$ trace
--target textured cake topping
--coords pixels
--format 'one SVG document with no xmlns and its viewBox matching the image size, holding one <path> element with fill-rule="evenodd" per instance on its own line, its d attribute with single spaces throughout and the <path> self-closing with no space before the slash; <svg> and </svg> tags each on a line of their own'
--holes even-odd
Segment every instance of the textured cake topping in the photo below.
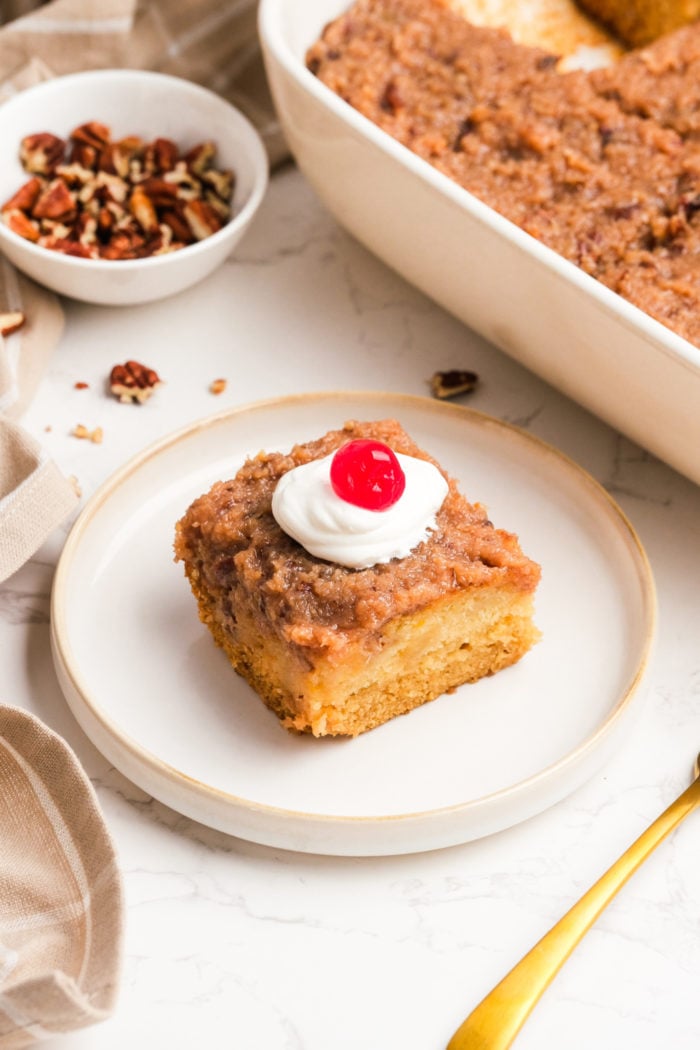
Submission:
<svg viewBox="0 0 700 1050">
<path fill-rule="evenodd" d="M 372 461 L 371 449 L 360 450 L 365 468 L 356 459 L 358 451 L 347 445 L 335 453 L 301 465 L 287 472 L 279 479 L 272 498 L 272 512 L 280 527 L 314 556 L 355 570 L 405 557 L 426 538 L 435 526 L 435 518 L 448 492 L 448 484 L 438 469 L 428 461 L 387 450 L 392 455 Z M 385 448 L 377 442 L 361 443 Z"/>
</svg>

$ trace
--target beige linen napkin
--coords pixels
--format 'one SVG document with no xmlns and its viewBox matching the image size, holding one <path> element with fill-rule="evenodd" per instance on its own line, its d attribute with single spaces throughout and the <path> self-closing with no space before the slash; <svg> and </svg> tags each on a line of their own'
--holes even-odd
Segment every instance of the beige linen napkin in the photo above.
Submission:
<svg viewBox="0 0 700 1050">
<path fill-rule="evenodd" d="M 113 847 L 91 785 L 70 748 L 38 719 L 16 707 L 0 706 L 0 1049 L 17 1050 L 54 1035 L 105 1020 L 114 1008 L 121 962 L 123 910 L 122 888 Z"/>
<path fill-rule="evenodd" d="M 25 316 L 25 324 L 6 338 L 0 337 L 0 581 L 4 580 L 24 563 L 76 505 L 77 496 L 70 482 L 63 477 L 35 440 L 13 421 L 21 412 L 32 396 L 62 330 L 63 316 L 57 297 L 17 274 L 0 256 L 0 317 Z"/>
<path fill-rule="evenodd" d="M 228 99 L 245 113 L 257 127 L 267 148 L 271 164 L 276 165 L 288 155 L 266 82 L 257 35 L 257 0 L 70 0 L 53 0 L 43 4 L 36 0 L 6 0 L 0 7 L 5 25 L 0 30 L 0 98 L 41 79 L 83 69 L 117 67 L 150 69 L 194 80 Z"/>
</svg>

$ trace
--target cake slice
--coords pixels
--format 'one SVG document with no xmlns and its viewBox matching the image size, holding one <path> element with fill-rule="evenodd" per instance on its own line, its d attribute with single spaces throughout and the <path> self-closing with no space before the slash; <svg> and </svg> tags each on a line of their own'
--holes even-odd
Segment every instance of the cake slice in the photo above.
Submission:
<svg viewBox="0 0 700 1050">
<path fill-rule="evenodd" d="M 533 622 L 533 599 L 541 568 L 522 552 L 517 536 L 494 527 L 482 505 L 469 503 L 439 465 L 415 444 L 395 420 L 354 422 L 286 452 L 261 453 L 246 462 L 232 480 L 219 482 L 191 505 L 176 526 L 175 557 L 182 562 L 203 621 L 235 667 L 288 729 L 318 735 L 358 735 L 464 684 L 494 673 L 520 659 L 540 636 Z M 281 478 L 306 464 L 331 461 L 337 450 L 356 440 L 381 442 L 403 460 L 438 475 L 445 495 L 417 543 L 402 556 L 352 568 L 311 552 L 282 528 L 272 513 L 273 496 Z M 412 499 L 409 483 L 396 506 L 400 509 Z"/>
</svg>

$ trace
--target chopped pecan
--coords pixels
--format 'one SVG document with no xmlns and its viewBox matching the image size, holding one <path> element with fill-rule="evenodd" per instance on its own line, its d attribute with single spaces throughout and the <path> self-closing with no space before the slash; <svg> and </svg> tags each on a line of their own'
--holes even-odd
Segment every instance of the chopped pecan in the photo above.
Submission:
<svg viewBox="0 0 700 1050">
<path fill-rule="evenodd" d="M 137 150 L 123 143 L 118 143 L 109 147 L 109 166 L 100 164 L 100 169 L 112 172 L 124 180 L 128 180 L 131 160 Z"/>
<path fill-rule="evenodd" d="M 92 170 L 96 165 L 99 154 L 98 148 L 82 142 L 73 142 L 71 146 L 68 157 L 71 164 L 77 164 Z"/>
<path fill-rule="evenodd" d="M 111 391 L 122 403 L 144 403 L 162 383 L 156 371 L 134 360 L 127 360 L 123 365 L 119 364 L 114 366 L 111 371 L 109 381 Z"/>
<path fill-rule="evenodd" d="M 68 239 L 73 232 L 72 227 L 66 225 L 60 221 L 48 219 L 41 219 L 39 224 L 41 233 L 40 243 L 43 243 L 42 238 L 50 236 L 57 238 Z"/>
<path fill-rule="evenodd" d="M 171 207 L 178 198 L 178 193 L 177 186 L 173 184 L 155 176 L 150 176 L 139 184 L 139 188 L 147 195 L 156 208 Z"/>
<path fill-rule="evenodd" d="M 81 143 L 93 147 L 96 151 L 100 151 L 109 143 L 111 135 L 109 127 L 101 123 L 95 121 L 91 121 L 77 127 L 70 133 L 70 141 L 74 143 Z"/>
<path fill-rule="evenodd" d="M 116 175 L 125 180 L 129 178 L 131 160 L 143 151 L 143 142 L 139 137 L 133 136 L 114 142 L 109 142 L 100 150 L 96 163 L 97 170 Z"/>
<path fill-rule="evenodd" d="M 83 213 L 77 217 L 75 231 L 78 236 L 78 243 L 85 245 L 91 245 L 96 243 L 97 239 L 97 220 L 87 213 Z"/>
<path fill-rule="evenodd" d="M 224 202 L 229 202 L 232 194 L 234 183 L 234 174 L 229 170 L 220 170 L 211 168 L 201 173 L 201 180 L 211 187 L 215 194 Z"/>
<path fill-rule="evenodd" d="M 192 173 L 199 176 L 212 165 L 216 150 L 215 143 L 208 141 L 197 145 L 187 152 L 184 157 L 185 164 Z"/>
<path fill-rule="evenodd" d="M 37 219 L 44 218 L 58 220 L 65 222 L 75 218 L 77 214 L 75 195 L 69 190 L 65 182 L 59 178 L 55 178 L 48 184 L 40 195 L 31 212 L 32 216 Z"/>
<path fill-rule="evenodd" d="M 440 399 L 445 399 L 471 392 L 478 383 L 478 375 L 472 371 L 464 370 L 435 371 L 430 382 L 433 396 Z"/>
<path fill-rule="evenodd" d="M 24 313 L 18 310 L 6 310 L 0 313 L 0 336 L 7 337 L 20 329 L 24 324 L 26 319 Z"/>
<path fill-rule="evenodd" d="M 91 430 L 83 424 L 77 424 L 71 433 L 74 437 L 85 440 L 88 440 L 93 443 L 98 444 L 102 443 L 103 439 L 103 429 L 99 426 Z"/>
<path fill-rule="evenodd" d="M 159 225 L 158 217 L 153 203 L 147 194 L 143 190 L 142 186 L 138 186 L 133 191 L 129 200 L 129 209 L 131 213 L 143 229 L 149 233 L 157 229 Z"/>
<path fill-rule="evenodd" d="M 51 175 L 56 165 L 62 160 L 66 146 L 65 141 L 53 134 L 45 132 L 25 136 L 22 140 L 20 146 L 20 160 L 26 172 L 46 175 Z"/>
<path fill-rule="evenodd" d="M 104 206 L 98 209 L 96 217 L 97 226 L 99 234 L 103 239 L 108 239 L 117 221 L 115 216 L 108 206 Z"/>
<path fill-rule="evenodd" d="M 176 194 L 178 199 L 183 200 L 194 200 L 201 196 L 201 182 L 187 167 L 184 161 L 179 161 L 172 170 L 164 173 L 163 177 L 164 181 L 173 184 L 176 188 Z"/>
<path fill-rule="evenodd" d="M 172 140 L 165 138 L 156 138 L 153 142 L 149 143 L 144 152 L 144 169 L 153 174 L 162 174 L 173 169 L 178 161 L 179 153 L 178 147 Z"/>
<path fill-rule="evenodd" d="M 34 176 L 20 187 L 20 188 L 2 207 L 2 211 L 11 210 L 18 210 L 26 212 L 30 212 L 33 208 L 41 192 L 43 183 L 38 177 Z"/>
<path fill-rule="evenodd" d="M 173 207 L 162 212 L 162 219 L 163 223 L 170 227 L 174 238 L 186 245 L 194 242 L 194 236 L 185 218 L 183 213 L 179 207 Z M 175 202 L 176 206 L 180 202 Z"/>
<path fill-rule="evenodd" d="M 97 173 L 94 180 L 94 193 L 103 201 L 111 201 L 121 204 L 126 202 L 129 194 L 129 186 L 128 181 L 117 175 L 113 175 L 107 172 L 102 171 Z"/>
<path fill-rule="evenodd" d="M 49 236 L 40 240 L 40 245 L 51 250 L 57 251 L 63 254 L 80 258 L 88 259 L 96 257 L 96 249 L 76 241 L 63 238 Z"/>
<path fill-rule="evenodd" d="M 215 211 L 224 224 L 229 220 L 231 213 L 230 206 L 216 194 L 206 190 L 204 198 L 205 202 Z"/>
<path fill-rule="evenodd" d="M 100 251 L 100 257 L 109 260 L 123 260 L 141 258 L 146 254 L 146 239 L 135 227 L 118 229 L 112 235 L 107 245 L 101 246 Z"/>
<path fill-rule="evenodd" d="M 17 209 L 2 211 L 2 219 L 9 229 L 23 238 L 35 243 L 39 241 L 40 235 L 40 229 L 38 223 L 29 218 L 24 212 Z"/>
<path fill-rule="evenodd" d="M 70 188 L 74 189 L 82 187 L 94 179 L 94 174 L 92 170 L 77 163 L 58 165 L 55 170 L 55 174 L 63 180 Z"/>
<path fill-rule="evenodd" d="M 213 207 L 203 200 L 193 200 L 186 203 L 184 207 L 184 216 L 195 238 L 199 241 L 204 239 L 221 229 L 223 222 Z"/>
</svg>

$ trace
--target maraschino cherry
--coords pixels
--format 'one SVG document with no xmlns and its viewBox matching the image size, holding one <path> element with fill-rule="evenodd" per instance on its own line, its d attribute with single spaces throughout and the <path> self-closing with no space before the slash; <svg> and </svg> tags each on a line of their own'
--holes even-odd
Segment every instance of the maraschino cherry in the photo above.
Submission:
<svg viewBox="0 0 700 1050">
<path fill-rule="evenodd" d="M 347 443 L 336 452 L 331 463 L 330 472 L 331 485 L 336 495 L 348 503 L 374 511 L 386 510 L 398 501 L 404 491 L 406 482 L 405 475 L 393 450 L 382 442 L 369 439 L 356 439 Z"/>
</svg>

